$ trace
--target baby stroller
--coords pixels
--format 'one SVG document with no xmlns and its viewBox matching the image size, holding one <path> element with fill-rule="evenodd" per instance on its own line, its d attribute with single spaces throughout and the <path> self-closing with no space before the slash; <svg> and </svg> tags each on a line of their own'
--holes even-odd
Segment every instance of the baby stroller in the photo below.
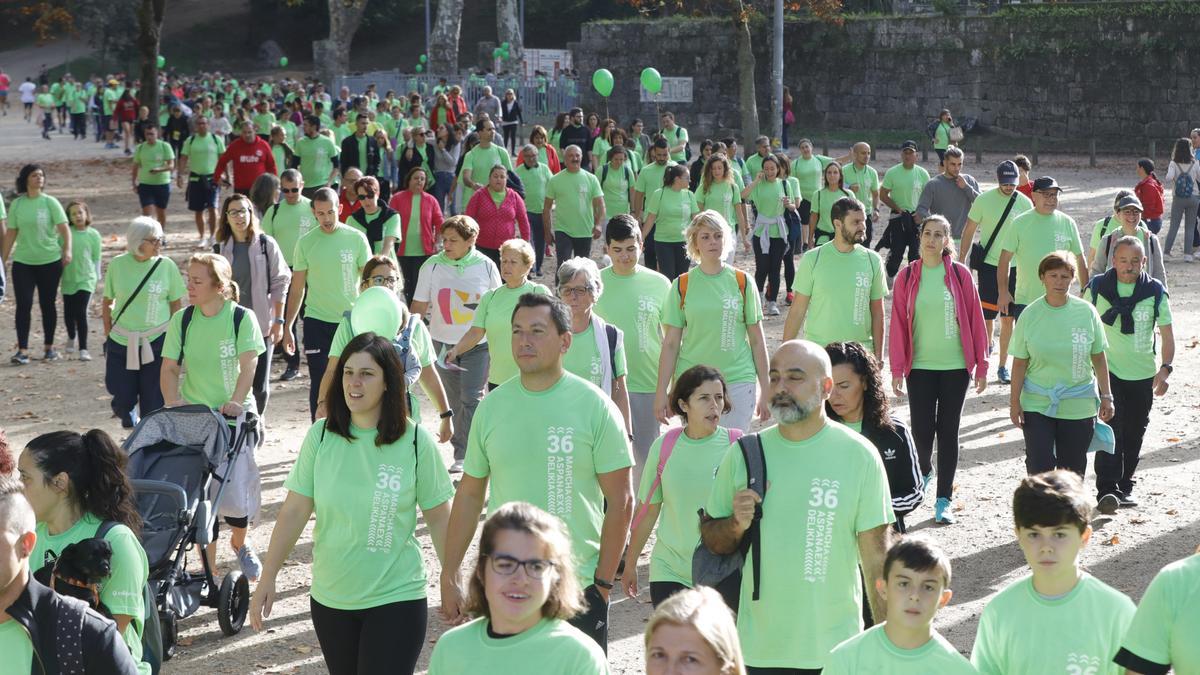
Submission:
<svg viewBox="0 0 1200 675">
<path fill-rule="evenodd" d="M 178 621 L 195 613 L 202 605 L 217 609 L 220 628 L 226 636 L 236 635 L 242 629 L 250 603 L 249 582 L 239 570 L 228 572 L 218 586 L 203 549 L 212 542 L 214 525 L 225 489 L 239 466 L 238 458 L 245 448 L 254 448 L 259 434 L 258 417 L 249 411 L 237 422 L 205 406 L 191 405 L 171 408 L 163 408 L 144 416 L 123 446 L 129 457 L 127 468 L 143 521 L 142 541 L 149 563 L 149 578 L 161 627 L 163 660 L 172 658 L 178 635 Z M 187 553 L 195 546 L 203 566 L 202 574 L 187 571 Z"/>
</svg>

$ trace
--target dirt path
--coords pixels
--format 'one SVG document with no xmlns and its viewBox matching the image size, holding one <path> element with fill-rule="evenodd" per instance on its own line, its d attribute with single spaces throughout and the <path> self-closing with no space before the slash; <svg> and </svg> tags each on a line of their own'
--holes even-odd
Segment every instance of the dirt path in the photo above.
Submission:
<svg viewBox="0 0 1200 675">
<path fill-rule="evenodd" d="M 1200 541 L 1200 503 L 1193 497 L 1197 484 L 1197 410 L 1200 405 L 1196 373 L 1199 366 L 1196 296 L 1200 266 L 1183 265 L 1178 258 L 1168 264 L 1178 349 L 1171 393 L 1155 403 L 1140 473 L 1139 496 L 1142 506 L 1096 522 L 1096 535 L 1083 557 L 1090 572 L 1137 599 L 1158 568 L 1191 552 Z M 936 537 L 954 557 L 954 600 L 939 616 L 937 625 L 963 653 L 970 650 L 979 613 L 992 594 L 1025 572 L 1023 559 L 1011 535 L 1010 496 L 1016 480 L 1024 473 L 1022 436 L 1007 422 L 1007 388 L 993 383 L 982 396 L 969 396 L 963 418 L 963 448 L 956 487 L 959 524 L 949 527 L 932 526 L 932 501 L 909 516 L 910 527 Z M 183 643 L 166 673 L 324 673 L 320 652 L 308 616 L 307 588 L 311 558 L 311 533 L 308 529 L 279 580 L 280 598 L 263 634 L 247 629 L 234 638 L 223 638 L 209 609 L 183 622 Z M 109 258 L 123 250 L 123 229 L 138 208 L 128 188 L 126 160 L 90 141 L 75 142 L 57 136 L 50 143 L 40 140 L 36 129 L 11 116 L 0 119 L 0 184 L 9 186 L 21 163 L 38 160 L 47 166 L 49 192 L 64 201 L 84 197 L 91 205 Z M 7 403 L 0 412 L 0 421 L 18 448 L 37 434 L 60 428 L 104 428 L 120 440 L 125 435 L 110 413 L 103 383 L 103 361 L 42 363 L 10 368 L 4 358 L 0 370 L 0 394 Z M 281 488 L 308 424 L 305 414 L 308 379 L 304 377 L 290 383 L 275 383 L 270 409 L 268 439 L 258 458 L 262 471 L 264 512 L 249 536 L 259 551 L 266 551 L 273 519 L 286 492 Z M 1131 161 L 1107 161 L 1096 169 L 1082 168 L 1087 162 L 1076 157 L 1044 157 L 1039 172 L 1053 174 L 1067 188 L 1062 207 L 1080 223 L 1085 239 L 1094 220 L 1105 213 L 1115 189 L 1134 184 Z M 642 673 L 641 635 L 650 605 L 623 597 L 618 590 L 613 596 L 610 658 L 615 673 Z M 171 201 L 168 254 L 183 261 L 194 238 L 190 216 L 177 193 Z M 418 530 L 430 575 L 429 647 L 445 628 L 437 618 L 437 566 L 424 524 Z M 0 334 L 13 336 L 12 299 L 0 304 Z M 779 343 L 784 317 L 766 320 L 770 349 Z M 968 165 L 967 170 L 985 181 L 992 169 Z M 99 319 L 92 324 L 93 353 L 99 353 Z M 897 157 L 885 152 L 875 166 L 886 169 Z M 908 418 L 904 400 L 894 401 L 902 418 Z M 738 265 L 749 270 L 753 262 L 739 254 Z M 227 569 L 233 556 L 223 550 L 221 564 Z M 41 334 L 34 334 L 30 344 L 40 344 Z"/>
</svg>

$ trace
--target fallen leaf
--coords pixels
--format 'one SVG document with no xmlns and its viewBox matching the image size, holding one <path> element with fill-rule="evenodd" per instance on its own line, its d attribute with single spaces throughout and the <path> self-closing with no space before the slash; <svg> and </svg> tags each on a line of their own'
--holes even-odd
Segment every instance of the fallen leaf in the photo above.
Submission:
<svg viewBox="0 0 1200 675">
<path fill-rule="evenodd" d="M 1143 524 L 1149 521 L 1144 518 L 1137 517 L 1129 519 L 1130 524 Z"/>
<path fill-rule="evenodd" d="M 1115 535 L 1108 539 L 1103 542 L 1106 545 L 1116 545 L 1120 543 L 1119 536 Z"/>
<path fill-rule="evenodd" d="M 293 650 L 301 654 L 308 654 L 314 649 L 310 646 L 306 646 L 300 645 L 302 646 L 297 646 L 293 647 Z"/>
<path fill-rule="evenodd" d="M 1182 440 L 1178 437 L 1169 437 L 1165 440 L 1170 443 L 1176 443 Z"/>
<path fill-rule="evenodd" d="M 189 647 L 193 645 L 195 638 L 193 637 L 182 637 L 177 640 L 177 645 L 185 647 Z"/>
<path fill-rule="evenodd" d="M 1166 512 L 1167 516 L 1168 515 L 1174 516 L 1178 514 L 1178 511 L 1175 509 L 1171 509 Z"/>
</svg>

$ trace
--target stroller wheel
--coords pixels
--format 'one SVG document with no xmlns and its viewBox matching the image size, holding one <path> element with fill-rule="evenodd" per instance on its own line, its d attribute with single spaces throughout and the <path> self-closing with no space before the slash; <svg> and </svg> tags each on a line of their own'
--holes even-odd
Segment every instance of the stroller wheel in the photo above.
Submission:
<svg viewBox="0 0 1200 675">
<path fill-rule="evenodd" d="M 173 612 L 159 612 L 160 624 L 162 636 L 162 658 L 164 662 L 171 659 L 175 654 L 177 640 L 178 636 L 177 619 Z"/>
<path fill-rule="evenodd" d="M 233 636 L 240 632 L 246 619 L 251 598 L 248 581 L 241 572 L 236 570 L 230 572 L 224 577 L 219 591 L 218 618 L 221 630 L 227 636 Z"/>
</svg>

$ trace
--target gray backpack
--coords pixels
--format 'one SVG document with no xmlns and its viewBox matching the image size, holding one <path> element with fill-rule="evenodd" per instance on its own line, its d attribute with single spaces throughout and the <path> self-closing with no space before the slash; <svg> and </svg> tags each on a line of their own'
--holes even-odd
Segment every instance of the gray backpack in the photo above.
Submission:
<svg viewBox="0 0 1200 675">
<path fill-rule="evenodd" d="M 762 502 L 756 505 L 752 523 L 743 535 L 738 547 L 734 552 L 727 554 L 715 554 L 701 542 L 694 551 L 692 561 L 692 580 L 694 585 L 710 586 L 721 591 L 728 606 L 737 608 L 739 597 L 728 597 L 729 593 L 740 594 L 740 590 L 725 581 L 734 575 L 740 575 L 748 552 L 752 551 L 753 601 L 759 600 L 760 588 Z M 759 434 L 749 434 L 737 440 L 747 471 L 747 486 L 764 499 L 767 480 L 766 462 Z M 703 509 L 699 509 L 701 524 L 711 519 Z"/>
</svg>

